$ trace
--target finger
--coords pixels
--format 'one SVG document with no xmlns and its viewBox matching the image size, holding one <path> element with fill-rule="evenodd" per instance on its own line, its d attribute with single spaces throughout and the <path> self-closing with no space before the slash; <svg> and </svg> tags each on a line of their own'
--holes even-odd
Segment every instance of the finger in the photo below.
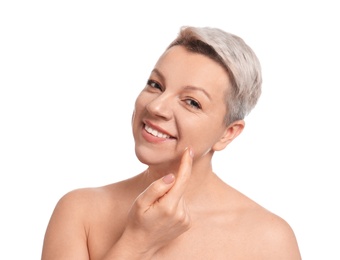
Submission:
<svg viewBox="0 0 340 260">
<path fill-rule="evenodd" d="M 192 167 L 193 157 L 193 153 L 192 148 L 187 148 L 184 152 L 182 156 L 181 161 L 175 183 L 171 190 L 169 191 L 169 195 L 173 196 L 177 199 L 179 200 L 184 193 L 190 179 Z"/>
<path fill-rule="evenodd" d="M 138 196 L 137 201 L 138 203 L 141 207 L 146 209 L 156 202 L 166 194 L 171 188 L 174 184 L 175 177 L 173 174 L 169 174 L 159 179 L 150 184 L 148 188 Z"/>
</svg>

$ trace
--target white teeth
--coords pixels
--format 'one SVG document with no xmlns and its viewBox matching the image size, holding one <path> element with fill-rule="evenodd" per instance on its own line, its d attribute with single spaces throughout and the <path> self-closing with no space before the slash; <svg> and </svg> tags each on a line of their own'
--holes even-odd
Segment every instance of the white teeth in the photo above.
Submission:
<svg viewBox="0 0 340 260">
<path fill-rule="evenodd" d="M 145 125 L 145 129 L 146 131 L 154 136 L 161 138 L 170 138 L 170 136 L 166 134 L 159 132 L 158 131 L 154 129 L 149 126 Z"/>
</svg>

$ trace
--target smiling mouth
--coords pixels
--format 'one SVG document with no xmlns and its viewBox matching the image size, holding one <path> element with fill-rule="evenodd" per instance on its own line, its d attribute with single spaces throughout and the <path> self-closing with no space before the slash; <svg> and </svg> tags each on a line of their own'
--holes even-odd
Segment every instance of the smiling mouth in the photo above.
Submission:
<svg viewBox="0 0 340 260">
<path fill-rule="evenodd" d="M 159 138 L 169 139 L 174 138 L 169 135 L 158 131 L 147 125 L 144 125 L 144 129 L 147 130 L 145 131 L 152 135 Z"/>
</svg>

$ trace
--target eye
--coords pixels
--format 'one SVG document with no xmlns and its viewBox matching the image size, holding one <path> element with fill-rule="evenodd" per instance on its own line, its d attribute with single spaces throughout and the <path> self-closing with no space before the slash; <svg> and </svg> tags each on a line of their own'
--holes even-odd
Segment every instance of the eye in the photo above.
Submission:
<svg viewBox="0 0 340 260">
<path fill-rule="evenodd" d="M 157 89 L 162 90 L 162 86 L 158 83 L 157 82 L 152 80 L 148 80 L 147 83 L 147 85 L 153 88 Z"/>
<path fill-rule="evenodd" d="M 193 99 L 186 99 L 185 101 L 189 106 L 194 108 L 196 109 L 200 109 L 202 108 L 200 104 L 200 103 Z"/>
</svg>

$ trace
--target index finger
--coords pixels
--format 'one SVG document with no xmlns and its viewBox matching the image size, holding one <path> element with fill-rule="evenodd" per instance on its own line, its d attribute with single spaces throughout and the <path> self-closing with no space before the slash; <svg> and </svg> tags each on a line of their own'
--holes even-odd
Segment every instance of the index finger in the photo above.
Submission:
<svg viewBox="0 0 340 260">
<path fill-rule="evenodd" d="M 174 185 L 168 193 L 168 195 L 172 196 L 176 196 L 179 199 L 183 195 L 189 181 L 191 175 L 193 158 L 193 153 L 192 148 L 188 147 L 184 152 L 182 156 L 178 172 L 176 178 L 175 184 Z"/>
</svg>

